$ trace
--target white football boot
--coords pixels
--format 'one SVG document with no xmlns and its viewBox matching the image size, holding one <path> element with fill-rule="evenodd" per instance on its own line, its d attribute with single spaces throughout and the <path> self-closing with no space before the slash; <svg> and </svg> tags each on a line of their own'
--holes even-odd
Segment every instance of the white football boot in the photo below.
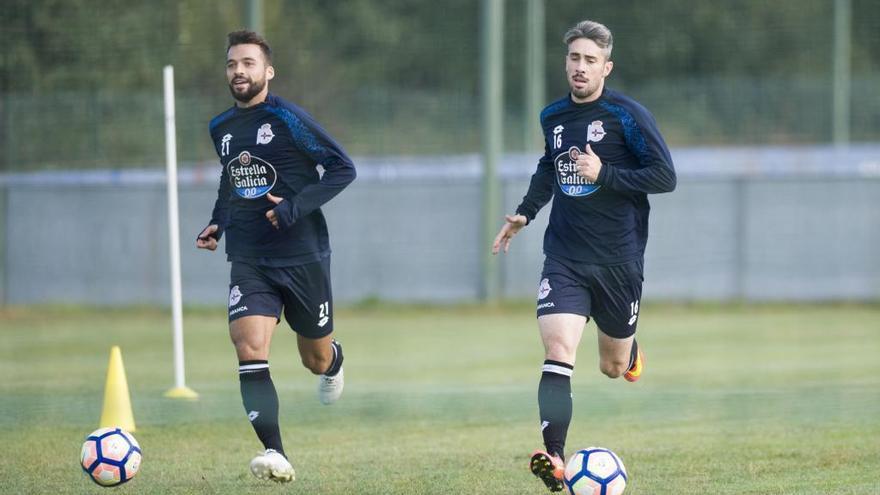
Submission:
<svg viewBox="0 0 880 495">
<path fill-rule="evenodd" d="M 330 405 L 337 401 L 340 397 L 343 391 L 344 385 L 344 372 L 341 366 L 337 374 L 333 376 L 319 375 L 318 394 L 320 402 L 325 405 Z"/>
<path fill-rule="evenodd" d="M 250 469 L 253 475 L 262 480 L 269 480 L 282 483 L 292 482 L 295 478 L 295 472 L 293 467 L 289 461 L 280 453 L 271 448 L 253 458 L 250 464 Z"/>
</svg>

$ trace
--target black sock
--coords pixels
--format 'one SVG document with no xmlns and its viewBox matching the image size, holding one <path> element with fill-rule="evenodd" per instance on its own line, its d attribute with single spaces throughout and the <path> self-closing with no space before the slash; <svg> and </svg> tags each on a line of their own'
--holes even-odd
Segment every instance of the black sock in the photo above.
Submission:
<svg viewBox="0 0 880 495">
<path fill-rule="evenodd" d="M 335 376 L 339 371 L 341 369 L 344 357 L 343 358 L 342 346 L 335 339 L 331 341 L 331 346 L 333 350 L 333 359 L 329 367 L 325 373 L 322 373 L 326 376 Z"/>
<path fill-rule="evenodd" d="M 637 341 L 633 338 L 631 349 L 631 353 L 629 365 L 627 369 L 628 370 L 632 369 L 632 368 L 636 361 L 638 354 L 638 346 Z"/>
<path fill-rule="evenodd" d="M 266 449 L 273 449 L 284 455 L 278 420 L 279 410 L 278 396 L 270 375 L 268 361 L 262 360 L 239 361 L 240 388 L 243 404 L 249 419 L 257 435 Z"/>
<path fill-rule="evenodd" d="M 570 378 L 573 371 L 573 366 L 559 361 L 544 360 L 543 371 L 538 390 L 538 398 L 542 432 L 544 440 L 548 453 L 557 455 L 564 460 L 564 449 L 567 432 L 572 416 L 572 402 Z"/>
</svg>

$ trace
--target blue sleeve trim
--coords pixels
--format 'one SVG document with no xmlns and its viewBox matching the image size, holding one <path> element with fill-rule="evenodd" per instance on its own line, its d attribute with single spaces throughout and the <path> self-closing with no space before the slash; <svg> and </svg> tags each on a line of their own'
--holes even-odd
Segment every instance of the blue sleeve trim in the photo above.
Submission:
<svg viewBox="0 0 880 495">
<path fill-rule="evenodd" d="M 306 152 L 314 159 L 318 161 L 326 155 L 326 148 L 322 146 L 315 135 L 303 122 L 297 115 L 285 107 L 277 106 L 271 106 L 266 109 L 281 119 L 287 126 L 291 133 L 293 140 Z"/>
<path fill-rule="evenodd" d="M 647 142 L 641 129 L 634 116 L 626 109 L 623 106 L 605 101 L 601 101 L 600 106 L 617 117 L 621 122 L 624 132 L 625 141 L 643 166 L 649 166 L 652 161 Z"/>
<path fill-rule="evenodd" d="M 550 117 L 552 114 L 557 112 L 566 107 L 570 104 L 570 99 L 568 95 L 565 97 L 552 103 L 543 109 L 540 115 L 540 119 L 542 126 L 546 119 Z"/>
<path fill-rule="evenodd" d="M 213 133 L 214 129 L 220 124 L 225 121 L 229 119 L 234 113 L 235 108 L 233 107 L 222 113 L 218 115 L 211 120 L 209 124 L 209 132 Z"/>
</svg>

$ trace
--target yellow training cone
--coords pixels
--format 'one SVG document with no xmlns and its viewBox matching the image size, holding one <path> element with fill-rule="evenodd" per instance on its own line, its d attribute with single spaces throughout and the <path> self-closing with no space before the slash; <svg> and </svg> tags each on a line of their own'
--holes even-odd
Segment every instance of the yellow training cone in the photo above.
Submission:
<svg viewBox="0 0 880 495">
<path fill-rule="evenodd" d="M 135 432 L 135 426 L 128 387 L 119 346 L 112 346 L 105 387 L 104 404 L 99 427 L 119 427 L 130 432 Z"/>
</svg>

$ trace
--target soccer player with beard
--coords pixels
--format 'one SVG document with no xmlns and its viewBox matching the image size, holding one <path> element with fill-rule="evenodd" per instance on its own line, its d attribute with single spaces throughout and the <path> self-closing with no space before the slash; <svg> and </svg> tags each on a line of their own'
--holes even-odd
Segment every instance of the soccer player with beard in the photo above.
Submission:
<svg viewBox="0 0 880 495">
<path fill-rule="evenodd" d="M 268 84 L 275 74 L 271 61 L 271 50 L 265 39 L 251 31 L 230 32 L 226 54 L 226 76 L 235 105 L 210 121 L 210 134 L 223 169 L 211 220 L 196 239 L 197 248 L 215 251 L 222 235 L 226 233 L 226 253 L 231 265 L 228 315 L 230 336 L 238 357 L 241 396 L 247 415 L 265 450 L 251 461 L 250 468 L 256 477 L 281 482 L 293 481 L 295 475 L 282 444 L 278 418 L 279 405 L 268 362 L 272 334 L 282 314 L 295 333 L 302 364 L 319 377 L 318 396 L 322 404 L 332 404 L 340 397 L 344 384 L 342 347 L 333 338 L 333 308 L 330 278 L 330 250 L 327 227 L 320 208 L 355 179 L 355 168 L 343 148 L 302 109 L 270 93 Z"/>
<path fill-rule="evenodd" d="M 513 215 L 509 215 L 494 242 L 493 253 L 508 250 L 512 237 L 531 221 L 542 207 L 554 199 L 544 240 L 545 261 L 538 290 L 537 311 L 539 331 L 546 353 L 538 389 L 539 412 L 545 449 L 532 454 L 530 470 L 553 491 L 563 490 L 564 446 L 572 414 L 571 378 L 584 326 L 592 316 L 598 328 L 599 369 L 610 378 L 622 377 L 633 383 L 643 372 L 644 357 L 635 339 L 643 279 L 643 260 L 648 234 L 649 205 L 647 194 L 673 191 L 677 181 L 670 154 L 651 114 L 635 100 L 605 87 L 605 78 L 611 73 L 612 34 L 605 25 L 586 20 L 568 30 L 563 39 L 568 49 L 564 62 L 571 93 L 543 109 L 539 119 L 545 136 L 545 152 L 530 183 L 527 193 Z"/>
</svg>

